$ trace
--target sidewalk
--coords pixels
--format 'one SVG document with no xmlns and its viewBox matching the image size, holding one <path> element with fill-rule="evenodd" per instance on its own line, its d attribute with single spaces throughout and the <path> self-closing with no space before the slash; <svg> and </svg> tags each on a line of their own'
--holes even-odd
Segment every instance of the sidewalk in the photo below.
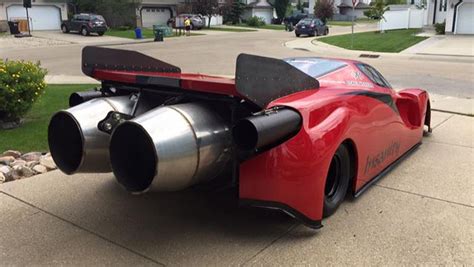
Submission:
<svg viewBox="0 0 474 267">
<path fill-rule="evenodd" d="M 427 55 L 448 56 L 471 57 L 471 60 L 474 60 L 474 36 L 460 35 L 437 35 L 423 41 L 399 53 L 408 54 Z"/>
</svg>

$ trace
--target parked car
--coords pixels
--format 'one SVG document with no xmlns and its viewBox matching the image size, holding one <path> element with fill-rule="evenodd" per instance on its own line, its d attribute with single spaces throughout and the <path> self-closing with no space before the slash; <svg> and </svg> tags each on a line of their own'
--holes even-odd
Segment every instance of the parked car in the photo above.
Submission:
<svg viewBox="0 0 474 267">
<path fill-rule="evenodd" d="M 296 25 L 299 21 L 308 17 L 308 15 L 304 13 L 296 13 L 291 16 L 285 17 L 283 20 L 284 24 L 289 25 Z"/>
<path fill-rule="evenodd" d="M 328 26 L 321 20 L 317 18 L 306 18 L 301 20 L 296 24 L 295 31 L 296 38 L 303 34 L 304 35 L 312 36 L 327 35 L 329 32 Z"/>
<path fill-rule="evenodd" d="M 86 14 L 78 14 L 74 15 L 70 21 L 64 21 L 61 26 L 62 32 L 65 33 L 73 32 L 77 32 L 87 37 L 91 33 L 96 33 L 100 36 L 104 35 L 108 28 L 105 19 L 101 15 L 93 14 Z"/>
<path fill-rule="evenodd" d="M 191 30 L 198 30 L 202 29 L 205 25 L 205 21 L 203 17 L 199 15 L 193 14 L 181 14 L 176 17 L 170 18 L 167 23 L 168 26 L 175 28 L 176 26 L 175 21 L 176 23 L 176 18 L 179 18 L 184 20 L 187 16 L 191 21 Z"/>
</svg>

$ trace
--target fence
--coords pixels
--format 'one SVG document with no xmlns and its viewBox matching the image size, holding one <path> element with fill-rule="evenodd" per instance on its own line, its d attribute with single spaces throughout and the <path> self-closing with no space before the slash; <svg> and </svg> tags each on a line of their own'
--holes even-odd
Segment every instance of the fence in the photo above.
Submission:
<svg viewBox="0 0 474 267">
<path fill-rule="evenodd" d="M 406 8 L 408 9 L 400 10 L 386 11 L 384 14 L 385 19 L 380 20 L 379 26 L 380 30 L 402 29 L 415 28 L 422 28 L 424 24 L 426 9 L 420 9 Z"/>
</svg>

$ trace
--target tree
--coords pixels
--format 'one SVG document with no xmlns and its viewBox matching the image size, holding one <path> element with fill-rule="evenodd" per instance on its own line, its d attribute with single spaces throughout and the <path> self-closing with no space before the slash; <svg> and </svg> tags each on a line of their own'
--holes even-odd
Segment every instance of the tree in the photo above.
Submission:
<svg viewBox="0 0 474 267">
<path fill-rule="evenodd" d="M 320 18 L 324 23 L 334 15 L 334 0 L 318 0 L 315 5 L 314 9 L 314 13 L 316 17 Z"/>
<path fill-rule="evenodd" d="M 246 5 L 238 0 L 233 0 L 230 6 L 227 10 L 228 10 L 226 13 L 226 21 L 228 21 L 232 23 L 233 24 L 237 24 L 241 22 L 241 16 L 244 11 Z"/>
<path fill-rule="evenodd" d="M 289 5 L 289 0 L 275 0 L 275 8 L 277 15 L 278 19 L 283 20 L 285 16 L 287 11 L 287 9 Z"/>
<path fill-rule="evenodd" d="M 377 20 L 385 19 L 384 16 L 385 10 L 386 12 L 389 8 L 386 5 L 385 1 L 383 0 L 376 0 L 371 6 L 371 8 L 363 14 L 370 18 Z"/>
<path fill-rule="evenodd" d="M 208 18 L 208 28 L 210 28 L 210 26 L 211 20 L 213 16 L 219 15 L 223 12 L 219 5 L 218 0 L 195 0 L 192 4 L 193 13 L 200 14 Z"/>
<path fill-rule="evenodd" d="M 301 1 L 302 0 L 298 0 L 296 7 L 297 10 L 303 12 L 304 10 L 303 5 Z"/>
</svg>

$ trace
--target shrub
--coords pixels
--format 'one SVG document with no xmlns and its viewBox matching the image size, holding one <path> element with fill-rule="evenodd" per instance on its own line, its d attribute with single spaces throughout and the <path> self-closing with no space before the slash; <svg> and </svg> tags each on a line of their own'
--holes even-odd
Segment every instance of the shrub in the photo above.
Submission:
<svg viewBox="0 0 474 267">
<path fill-rule="evenodd" d="M 435 26 L 435 30 L 437 34 L 445 34 L 445 29 L 446 23 L 444 22 L 442 23 L 435 23 L 434 28 Z"/>
<path fill-rule="evenodd" d="M 318 0 L 315 5 L 314 8 L 314 12 L 315 16 L 319 18 L 324 22 L 333 17 L 334 13 L 334 0 Z"/>
<path fill-rule="evenodd" d="M 44 81 L 46 70 L 42 69 L 39 63 L 35 63 L 23 61 L 6 61 L 0 60 L 0 122 L 12 122 L 19 123 L 22 117 L 29 111 L 33 104 L 45 90 L 46 85 Z"/>
<path fill-rule="evenodd" d="M 247 25 L 253 27 L 260 27 L 265 25 L 265 22 L 263 18 L 261 17 L 253 16 L 247 20 Z"/>
</svg>

